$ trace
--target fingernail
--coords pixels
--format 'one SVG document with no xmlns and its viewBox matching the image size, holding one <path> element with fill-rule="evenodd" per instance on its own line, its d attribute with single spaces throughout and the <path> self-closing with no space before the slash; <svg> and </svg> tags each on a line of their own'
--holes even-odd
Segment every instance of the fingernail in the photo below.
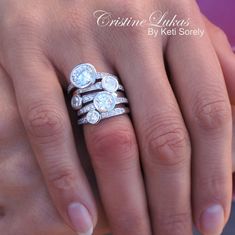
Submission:
<svg viewBox="0 0 235 235">
<path fill-rule="evenodd" d="M 92 235 L 93 233 L 93 225 L 92 221 L 91 216 L 86 207 L 79 203 L 73 203 L 69 205 L 68 210 L 68 214 L 73 225 L 78 235 Z"/>
<path fill-rule="evenodd" d="M 219 205 L 214 205 L 206 209 L 201 216 L 200 221 L 201 229 L 204 234 L 209 235 L 214 235 L 221 234 L 223 230 L 224 224 L 224 211 L 222 206 L 218 204 Z"/>
</svg>

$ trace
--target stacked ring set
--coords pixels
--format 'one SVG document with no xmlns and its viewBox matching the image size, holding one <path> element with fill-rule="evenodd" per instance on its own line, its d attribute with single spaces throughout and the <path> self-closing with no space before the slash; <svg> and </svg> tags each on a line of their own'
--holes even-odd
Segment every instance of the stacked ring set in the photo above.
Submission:
<svg viewBox="0 0 235 235">
<path fill-rule="evenodd" d="M 125 96 L 124 88 L 119 82 L 117 77 L 109 73 L 97 72 L 94 66 L 90 64 L 86 63 L 87 64 L 81 64 L 75 67 L 72 71 L 70 75 L 70 84 L 67 90 L 69 94 L 72 94 L 71 103 L 72 108 L 77 111 L 78 118 L 78 124 L 98 124 L 101 120 L 124 114 L 129 112 L 128 104 L 128 100 Z"/>
</svg>

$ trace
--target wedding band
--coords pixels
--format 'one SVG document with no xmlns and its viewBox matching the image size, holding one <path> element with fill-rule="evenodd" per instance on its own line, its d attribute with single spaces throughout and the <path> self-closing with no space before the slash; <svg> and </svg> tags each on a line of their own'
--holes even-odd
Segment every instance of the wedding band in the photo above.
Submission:
<svg viewBox="0 0 235 235">
<path fill-rule="evenodd" d="M 100 121 L 108 118 L 121 115 L 129 112 L 129 108 L 125 106 L 128 104 L 128 100 L 125 96 L 124 92 L 124 87 L 119 83 L 118 78 L 114 75 L 107 73 L 101 72 L 97 72 L 94 66 L 88 63 L 77 65 L 73 70 L 70 75 L 70 83 L 67 90 L 69 94 L 74 91 L 72 95 L 71 101 L 71 105 L 73 109 L 77 111 L 77 115 L 79 116 L 78 124 L 96 124 Z"/>
<path fill-rule="evenodd" d="M 76 99 L 76 97 L 79 97 L 79 99 L 81 98 L 82 104 L 85 104 L 90 102 L 93 101 L 96 96 L 97 95 L 101 92 L 98 91 L 97 93 L 97 91 L 89 94 L 85 94 L 81 97 L 80 94 L 79 94 L 75 92 L 73 98 L 71 99 Z M 122 94 L 120 91 L 118 95 L 118 93 L 114 93 L 116 97 L 124 97 L 120 94 Z M 76 108 L 75 109 L 76 111 Z"/>
<path fill-rule="evenodd" d="M 114 109 L 117 104 L 127 104 L 128 102 L 127 98 L 123 97 L 118 97 L 114 98 L 115 100 L 116 101 L 111 102 L 107 105 L 105 106 L 107 107 L 101 106 L 98 104 L 91 103 L 85 106 L 79 110 L 77 111 L 77 115 L 80 116 L 87 113 L 92 110 L 97 110 L 102 113 L 110 111 Z"/>
<path fill-rule="evenodd" d="M 116 108 L 111 111 L 104 113 L 100 113 L 95 110 L 93 110 L 87 113 L 88 114 L 84 117 L 79 119 L 78 122 L 79 125 L 88 124 L 96 124 L 100 122 L 102 120 L 113 117 L 125 114 L 128 114 L 130 112 L 128 108 Z"/>
<path fill-rule="evenodd" d="M 85 88 L 78 89 L 74 92 L 77 94 L 81 94 L 89 92 L 98 90 L 102 90 L 104 89 L 102 83 L 103 82 L 98 82 L 90 86 Z M 124 91 L 124 87 L 122 85 L 118 85 L 118 86 L 117 90 L 122 91 Z"/>
</svg>

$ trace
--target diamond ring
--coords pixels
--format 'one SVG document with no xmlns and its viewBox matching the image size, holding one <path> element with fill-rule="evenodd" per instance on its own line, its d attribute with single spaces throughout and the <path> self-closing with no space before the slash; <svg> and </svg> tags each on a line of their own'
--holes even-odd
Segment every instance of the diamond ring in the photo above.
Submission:
<svg viewBox="0 0 235 235">
<path fill-rule="evenodd" d="M 67 92 L 68 94 L 75 89 L 77 89 L 77 92 L 82 93 L 89 92 L 87 91 L 99 90 L 103 89 L 111 92 L 115 92 L 116 90 L 120 90 L 124 91 L 124 90 L 123 86 L 118 84 L 118 80 L 116 76 L 109 74 L 110 73 L 97 72 L 94 66 L 88 63 L 84 64 L 82 64 L 75 67 L 72 71 L 70 75 L 70 84 L 68 87 Z M 103 80 L 100 82 L 95 84 L 96 80 Z"/>
<path fill-rule="evenodd" d="M 76 100 L 81 100 L 83 105 L 84 104 L 91 102 L 92 101 L 93 101 L 96 95 L 100 93 L 96 91 L 95 92 L 88 94 L 84 94 L 81 98 L 81 95 L 76 93 L 76 91 L 74 94 L 72 98 L 71 104 L 73 108 L 73 102 L 74 103 L 76 103 Z M 113 96 L 119 97 L 123 97 L 122 93 L 121 92 L 115 93 L 117 92 L 111 94 L 115 95 Z M 74 109 L 76 110 L 81 108 L 82 107 L 77 108 L 75 107 Z"/>
<path fill-rule="evenodd" d="M 96 124 L 100 121 L 104 119 L 124 114 L 129 112 L 129 109 L 127 108 L 128 100 L 125 96 L 124 91 L 124 87 L 119 83 L 118 78 L 114 75 L 107 73 L 101 72 L 97 72 L 94 66 L 88 63 L 87 63 L 76 66 L 72 71 L 70 77 L 70 84 L 68 87 L 68 93 L 72 92 L 71 105 L 73 109 L 77 111 L 77 114 L 79 118 L 78 124 Z"/>
<path fill-rule="evenodd" d="M 100 122 L 101 120 L 117 116 L 130 113 L 128 108 L 116 108 L 111 111 L 104 113 L 100 113 L 95 110 L 93 110 L 87 113 L 88 114 L 84 117 L 79 119 L 78 122 L 79 125 L 88 124 L 96 124 Z"/>
<path fill-rule="evenodd" d="M 93 103 L 91 103 L 85 106 L 79 110 L 77 111 L 77 115 L 80 116 L 92 110 L 96 110 L 100 112 L 101 113 L 108 112 L 114 109 L 116 105 L 121 104 L 128 104 L 128 102 L 127 98 L 123 97 L 116 97 L 111 94 L 105 94 L 105 92 L 100 92 L 94 99 Z"/>
<path fill-rule="evenodd" d="M 99 90 L 108 90 L 103 88 L 105 87 L 102 84 L 102 82 L 98 82 L 88 87 L 80 89 L 75 90 L 75 91 L 76 94 L 80 94 L 89 92 Z M 118 85 L 117 90 L 122 91 L 124 91 L 124 89 L 122 85 Z"/>
</svg>

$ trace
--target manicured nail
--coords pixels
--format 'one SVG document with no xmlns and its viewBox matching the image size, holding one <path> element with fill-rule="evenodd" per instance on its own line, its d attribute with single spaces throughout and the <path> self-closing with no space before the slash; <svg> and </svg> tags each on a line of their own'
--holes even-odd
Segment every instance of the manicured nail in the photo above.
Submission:
<svg viewBox="0 0 235 235">
<path fill-rule="evenodd" d="M 222 233 L 224 226 L 224 211 L 222 206 L 220 205 L 213 205 L 205 210 L 201 216 L 200 221 L 201 229 L 204 234 L 209 235 L 218 235 Z"/>
<path fill-rule="evenodd" d="M 93 228 L 92 228 L 86 233 L 79 233 L 76 235 L 92 235 L 93 233 Z"/>
<path fill-rule="evenodd" d="M 78 235 L 92 235 L 93 233 L 93 225 L 92 221 L 91 216 L 86 207 L 79 203 L 73 203 L 69 205 L 68 210 L 68 214 L 73 225 Z"/>
</svg>

